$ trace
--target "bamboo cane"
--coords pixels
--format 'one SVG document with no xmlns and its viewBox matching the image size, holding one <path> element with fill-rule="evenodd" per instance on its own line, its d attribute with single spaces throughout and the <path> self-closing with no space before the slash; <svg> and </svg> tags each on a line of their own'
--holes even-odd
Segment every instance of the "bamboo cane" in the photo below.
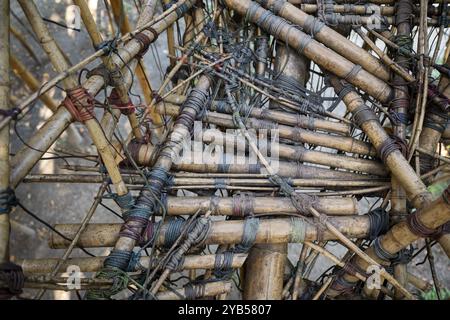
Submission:
<svg viewBox="0 0 450 320">
<path fill-rule="evenodd" d="M 206 297 L 213 297 L 224 293 L 228 293 L 231 291 L 232 285 L 231 281 L 218 281 L 202 284 L 194 285 L 194 292 L 196 292 L 192 298 L 188 295 L 186 287 L 179 289 L 175 289 L 176 293 L 168 290 L 163 292 L 159 292 L 156 296 L 158 300 L 173 300 L 192 299 Z"/>
<path fill-rule="evenodd" d="M 37 274 L 46 274 L 54 270 L 59 260 L 54 258 L 47 258 L 43 259 L 30 259 L 18 260 L 17 264 L 21 266 L 25 275 L 27 276 Z M 97 272 L 102 268 L 104 261 L 107 257 L 84 257 L 82 258 L 68 258 L 60 267 L 60 272 L 63 273 L 70 265 L 77 265 L 80 269 L 81 272 Z M 206 269 L 214 269 L 216 257 L 215 253 L 210 255 L 186 255 L 179 270 Z M 138 265 L 144 268 L 149 268 L 150 262 L 152 260 L 152 269 L 159 262 L 148 256 L 141 256 L 139 260 L 139 264 L 136 264 L 136 270 L 132 271 L 138 271 Z M 244 263 L 247 258 L 247 254 L 234 254 L 232 258 L 231 267 L 234 268 L 240 268 Z"/>
<path fill-rule="evenodd" d="M 41 63 L 37 57 L 33 49 L 29 44 L 23 35 L 15 28 L 11 25 L 9 26 L 11 34 L 15 37 L 26 50 L 35 61 L 36 62 L 39 64 Z"/>
<path fill-rule="evenodd" d="M 8 112 L 9 108 L 10 82 L 9 70 L 10 48 L 9 29 L 10 21 L 9 16 L 10 4 L 9 0 L 0 2 L 0 111 Z M 9 158 L 10 142 L 9 126 L 8 126 L 0 130 L 0 192 L 5 193 L 10 186 L 10 162 Z M 3 207 L 0 213 L 0 264 L 9 261 L 9 246 L 10 230 L 9 205 L 2 205 Z"/>
<path fill-rule="evenodd" d="M 13 159 L 12 164 L 13 169 L 11 179 L 11 183 L 14 187 L 21 181 L 45 152 L 56 140 L 70 123 L 73 120 L 71 114 L 64 108 L 59 108 L 57 112 L 51 117 L 31 139 L 27 144 L 35 149 L 30 149 L 25 147 L 20 150 Z M 178 15 L 184 12 L 179 6 L 171 6 L 173 7 L 155 19 L 158 22 L 152 21 L 147 22 L 142 28 L 135 29 L 146 34 L 150 39 L 154 39 L 154 34 L 143 29 L 147 24 L 151 24 L 158 34 L 159 34 L 180 17 Z M 114 63 L 121 68 L 140 52 L 142 45 L 137 40 L 131 39 L 123 48 L 119 48 L 118 53 L 122 59 L 115 58 Z M 95 75 L 83 83 L 83 87 L 86 88 L 91 95 L 95 96 L 105 83 L 103 77 Z M 183 8 L 189 8 L 193 3 L 188 0 L 182 3 Z M 90 58 L 72 68 L 75 70 L 92 58 Z M 99 51 L 93 57 L 98 57 L 105 51 Z M 59 79 L 64 79 L 69 74 L 63 73 Z M 123 39 L 130 39 L 131 35 L 129 34 Z"/>
<path fill-rule="evenodd" d="M 308 14 L 286 1 L 282 0 L 257 0 L 257 2 L 266 8 L 270 8 L 274 13 L 303 28 L 307 34 L 313 34 L 315 39 L 342 56 L 354 63 L 361 66 L 370 73 L 384 81 L 388 81 L 390 77 L 389 73 L 385 66 L 377 59 L 366 51 L 349 40 L 336 31 L 324 24 L 319 27 L 321 21 Z"/>
<path fill-rule="evenodd" d="M 317 226 L 314 219 L 307 218 L 296 220 L 294 225 L 292 219 L 280 218 L 274 219 L 261 219 L 257 233 L 255 243 L 290 243 L 306 241 L 314 241 L 320 239 L 325 241 L 330 240 L 336 240 L 336 236 L 330 232 L 322 228 Z M 77 244 L 85 248 L 94 247 L 111 247 L 116 243 L 121 226 L 121 224 L 111 223 L 103 224 L 89 224 L 81 235 Z M 233 244 L 240 243 L 243 233 L 244 221 L 240 220 L 233 220 L 231 221 L 213 221 L 211 227 L 209 234 L 205 240 L 204 244 Z M 329 219 L 336 227 L 340 231 L 350 238 L 363 238 L 367 237 L 370 226 L 369 218 L 366 216 L 343 216 L 341 217 L 330 217 Z M 79 227 L 79 224 L 58 224 L 53 227 L 68 238 L 74 237 Z M 54 249 L 65 248 L 71 243 L 56 234 L 52 234 L 49 242 L 49 246 Z M 156 241 L 156 245 L 163 245 L 165 240 L 165 234 L 167 230 L 167 223 L 163 223 L 159 236 Z"/>
<path fill-rule="evenodd" d="M 396 150 L 385 156 L 385 162 L 392 174 L 406 191 L 409 199 L 417 208 L 424 206 L 431 200 L 431 196 L 423 183 L 417 175 L 399 150 Z M 368 136 L 375 148 L 380 152 L 382 147 L 390 138 L 380 124 L 378 119 L 370 108 L 366 107 L 361 97 L 353 90 L 348 90 L 348 86 L 342 98 L 347 107 L 348 111 L 352 112 L 362 119 L 360 124 L 361 128 Z M 336 77 L 331 77 L 331 81 L 336 91 L 340 93 L 347 84 L 344 82 L 340 82 Z"/>
</svg>

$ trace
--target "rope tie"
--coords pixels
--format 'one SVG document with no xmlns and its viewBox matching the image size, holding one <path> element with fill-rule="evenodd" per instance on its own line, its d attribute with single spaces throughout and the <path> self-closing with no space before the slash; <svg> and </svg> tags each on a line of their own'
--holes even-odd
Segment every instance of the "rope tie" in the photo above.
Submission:
<svg viewBox="0 0 450 320">
<path fill-rule="evenodd" d="M 3 283 L 5 287 L 0 287 L 0 300 L 4 300 L 12 298 L 14 296 L 21 294 L 24 285 L 25 279 L 23 272 L 22 267 L 13 263 L 9 262 L 4 263 L 0 264 L 0 279 Z"/>
<path fill-rule="evenodd" d="M 353 82 L 355 78 L 362 69 L 363 68 L 359 65 L 354 65 L 350 71 L 344 78 L 345 81 L 349 82 Z"/>
<path fill-rule="evenodd" d="M 189 283 L 184 287 L 185 289 L 185 299 L 188 300 L 192 300 L 205 296 L 205 284 L 203 283 L 197 284 L 193 284 Z"/>
<path fill-rule="evenodd" d="M 2 118 L 6 118 L 10 117 L 14 120 L 17 120 L 18 115 L 22 112 L 21 111 L 19 108 L 15 107 L 16 108 L 13 108 L 6 110 L 1 109 L 0 112 L 0 116 L 4 117 Z"/>
<path fill-rule="evenodd" d="M 369 240 L 374 240 L 379 236 L 387 232 L 389 228 L 389 213 L 383 209 L 381 208 L 376 208 L 376 209 L 368 213 L 367 215 L 369 219 L 369 229 L 368 236 Z"/>
<path fill-rule="evenodd" d="M 297 217 L 291 217 L 291 233 L 290 242 L 293 243 L 302 243 L 305 239 L 307 226 L 305 220 L 301 218 Z"/>
<path fill-rule="evenodd" d="M 386 251 L 383 247 L 381 243 L 381 237 L 377 237 L 379 238 L 376 238 L 373 244 L 373 247 L 375 255 L 380 259 L 385 261 L 390 262 L 393 260 L 397 259 L 399 255 L 398 253 L 392 254 Z"/>
<path fill-rule="evenodd" d="M 127 223 L 124 223 L 121 228 L 119 235 L 119 237 L 126 237 L 134 240 L 138 242 L 142 242 L 142 231 L 146 228 L 148 221 L 148 219 L 142 217 L 134 216 L 128 216 L 127 219 Z"/>
<path fill-rule="evenodd" d="M 164 235 L 164 245 L 163 243 L 164 248 L 170 248 L 175 242 L 180 235 L 185 222 L 183 219 L 182 219 L 175 218 L 168 221 L 166 231 Z"/>
<path fill-rule="evenodd" d="M 361 128 L 361 127 L 365 122 L 372 121 L 378 121 L 378 117 L 376 115 L 372 110 L 372 109 L 364 104 L 361 104 L 352 111 L 353 116 L 352 120 L 357 124 L 357 126 Z"/>
<path fill-rule="evenodd" d="M 240 192 L 240 191 L 235 194 L 234 194 L 232 200 L 233 198 L 232 206 L 233 216 L 248 217 L 246 216 L 253 215 L 254 211 L 254 203 L 255 199 L 253 193 L 249 192 Z"/>
<path fill-rule="evenodd" d="M 94 118 L 94 110 L 95 100 L 89 92 L 82 86 L 77 87 L 72 89 L 67 90 L 67 95 L 63 101 L 62 104 L 71 114 L 73 116 L 74 120 L 83 123 Z"/>
<path fill-rule="evenodd" d="M 435 229 L 429 228 L 423 224 L 419 218 L 417 213 L 412 214 L 408 215 L 406 220 L 408 228 L 412 233 L 421 238 L 434 238 L 442 232 L 443 226 L 440 227 Z"/>
<path fill-rule="evenodd" d="M 128 102 L 124 103 L 121 99 L 119 94 L 116 88 L 113 88 L 110 93 L 110 94 L 108 98 L 108 102 L 113 108 L 118 109 L 120 110 L 123 115 L 129 115 L 135 112 L 135 107 L 132 102 L 128 95 L 127 97 L 128 101 Z"/>
<path fill-rule="evenodd" d="M 214 269 L 214 276 L 219 279 L 227 278 L 231 275 L 233 271 L 232 264 L 234 256 L 234 252 L 230 251 L 226 251 L 221 254 L 216 254 L 215 256 Z"/>
<path fill-rule="evenodd" d="M 123 195 L 113 194 L 112 193 L 111 197 L 117 204 L 120 208 L 124 210 L 128 210 L 132 208 L 135 203 L 134 198 L 131 193 L 132 192 L 129 192 Z"/>
<path fill-rule="evenodd" d="M 18 205 L 18 199 L 16 198 L 14 190 L 10 188 L 8 188 L 1 191 L 0 192 L 0 215 L 5 214 L 9 214 L 12 208 Z"/>
<path fill-rule="evenodd" d="M 127 270 L 132 254 L 132 252 L 127 251 L 123 250 L 113 249 L 105 260 L 103 265 L 107 268 L 116 268 L 120 270 Z"/>
<path fill-rule="evenodd" d="M 257 218 L 253 216 L 250 216 L 245 219 L 243 229 L 243 233 L 241 241 L 241 243 L 236 246 L 235 246 L 233 251 L 236 253 L 243 253 L 248 252 L 248 251 L 253 245 L 256 239 L 257 232 L 259 228 L 260 222 L 259 218 Z"/>
<path fill-rule="evenodd" d="M 110 288 L 106 289 L 92 289 L 86 292 L 85 300 L 106 300 L 111 299 L 111 297 L 128 287 L 129 281 L 129 277 L 127 273 L 121 270 L 114 267 L 108 267 L 100 271 L 96 276 L 96 278 L 101 279 L 113 279 L 113 283 Z"/>
<path fill-rule="evenodd" d="M 152 36 L 150 37 L 146 34 L 144 32 L 140 32 L 134 35 L 134 39 L 136 40 L 140 43 L 141 47 L 140 51 L 139 52 L 136 56 L 136 58 L 141 59 L 142 59 L 144 55 L 145 55 L 149 48 L 150 44 L 157 40 L 157 39 L 159 35 L 157 31 L 151 27 L 147 27 L 149 28 L 144 29 L 152 33 Z"/>
<path fill-rule="evenodd" d="M 385 163 L 387 159 L 388 156 L 393 152 L 397 150 L 401 151 L 401 152 L 405 157 L 407 154 L 407 147 L 405 143 L 399 138 L 395 136 L 391 137 L 393 138 L 389 138 L 384 141 L 383 142 L 380 147 L 379 152 L 379 156 L 381 160 Z"/>
</svg>

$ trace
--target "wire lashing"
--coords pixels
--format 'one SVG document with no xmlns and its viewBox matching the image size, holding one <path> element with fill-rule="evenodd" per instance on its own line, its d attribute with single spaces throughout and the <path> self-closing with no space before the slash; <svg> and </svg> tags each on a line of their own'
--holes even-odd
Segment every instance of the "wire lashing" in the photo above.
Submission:
<svg viewBox="0 0 450 320">
<path fill-rule="evenodd" d="M 76 122 L 77 121 L 83 123 L 90 120 L 94 119 L 94 112 L 95 100 L 89 92 L 82 86 L 78 86 L 78 87 L 71 89 L 66 90 L 67 94 L 66 98 L 63 100 L 62 105 L 70 112 Z"/>
<path fill-rule="evenodd" d="M 25 277 L 23 273 L 22 267 L 11 262 L 7 262 L 0 264 L 0 282 L 4 285 L 0 289 L 0 300 L 4 300 L 9 299 L 17 295 L 21 294 L 24 286 L 25 281 Z"/>
<path fill-rule="evenodd" d="M 129 115 L 135 112 L 135 107 L 133 103 L 129 97 L 127 95 L 128 101 L 129 102 L 124 103 L 120 98 L 120 96 L 116 88 L 113 88 L 110 93 L 109 97 L 108 98 L 108 102 L 112 107 L 113 108 L 119 109 L 123 115 Z"/>
</svg>

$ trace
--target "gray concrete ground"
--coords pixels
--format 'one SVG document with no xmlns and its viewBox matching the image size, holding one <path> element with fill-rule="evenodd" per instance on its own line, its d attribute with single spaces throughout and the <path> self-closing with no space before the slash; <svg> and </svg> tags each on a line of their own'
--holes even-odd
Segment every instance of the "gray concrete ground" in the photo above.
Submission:
<svg viewBox="0 0 450 320">
<path fill-rule="evenodd" d="M 15 192 L 25 206 L 50 223 L 72 223 L 79 222 L 89 208 L 98 189 L 97 185 L 77 184 L 21 184 Z M 11 214 L 12 222 L 11 255 L 13 260 L 27 258 L 59 257 L 63 254 L 63 250 L 52 250 L 48 248 L 49 231 L 41 224 L 28 216 L 19 207 Z M 41 62 L 38 66 L 12 37 L 12 54 L 21 60 L 41 80 L 50 79 L 55 74 L 45 55 L 35 40 L 19 22 L 24 22 L 27 26 L 25 17 L 16 1 L 12 0 L 12 9 L 20 20 L 12 18 L 12 24 L 24 34 Z M 93 52 L 90 40 L 83 26 L 81 32 L 69 31 L 56 25 L 48 23 L 48 28 L 74 64 Z M 161 36 L 145 58 L 145 63 L 152 76 L 151 81 L 153 87 L 157 88 L 160 82 L 160 76 L 167 66 L 165 36 Z M 34 108 L 17 126 L 19 132 L 25 141 L 40 127 L 52 113 L 43 107 L 41 102 L 37 102 Z M 36 1 L 43 16 L 58 21 L 64 21 L 66 7 L 72 1 L 66 0 L 55 1 L 47 0 Z M 436 245 L 433 250 L 437 264 L 439 278 L 444 286 L 450 289 L 449 261 L 440 248 Z M 57 173 L 68 172 L 58 168 L 66 163 L 62 160 L 42 160 L 33 168 L 34 173 Z M 102 0 L 90 0 L 89 3 L 105 35 L 108 35 L 108 24 Z M 411 265 L 411 272 L 431 281 L 428 262 L 419 266 L 414 265 L 423 259 L 423 253 Z M 91 221 L 95 222 L 118 221 L 111 213 L 100 207 Z M 310 275 L 310 279 L 315 279 L 332 264 L 321 256 L 316 267 Z M 13 77 L 13 94 L 19 98 L 26 96 L 30 93 L 17 78 Z M 70 142 L 67 135 L 63 135 L 50 150 L 61 149 L 72 150 L 74 144 Z M 73 124 L 83 137 L 82 150 L 89 150 L 92 146 L 86 131 L 81 125 Z M 67 299 L 75 297 L 63 292 L 46 293 L 46 299 Z M 290 258 L 294 265 L 299 254 L 300 245 L 290 245 Z M 12 152 L 14 153 L 23 146 L 12 128 L 11 130 L 13 137 Z M 341 256 L 346 252 L 340 245 L 326 246 L 336 254 Z M 135 18 L 136 12 L 132 1 L 125 1 L 127 11 Z M 49 92 L 59 102 L 62 96 L 59 88 Z M 107 254 L 106 250 L 98 249 L 91 252 L 101 255 Z M 86 163 L 86 161 L 69 159 L 70 163 Z M 84 256 L 80 250 L 75 249 L 74 256 Z M 139 89 L 135 82 L 133 91 L 139 95 Z M 361 204 L 363 213 L 367 205 Z M 45 157 L 51 157 L 52 153 L 48 152 Z M 234 292 L 232 297 L 237 298 L 238 294 Z M 159 57 L 161 64 L 155 63 Z M 124 122 L 121 127 L 125 128 Z"/>
</svg>

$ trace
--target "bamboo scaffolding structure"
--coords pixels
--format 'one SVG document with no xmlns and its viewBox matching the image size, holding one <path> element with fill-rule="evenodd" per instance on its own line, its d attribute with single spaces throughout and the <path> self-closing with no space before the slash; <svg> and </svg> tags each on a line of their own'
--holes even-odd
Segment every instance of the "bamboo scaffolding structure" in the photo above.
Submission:
<svg viewBox="0 0 450 320">
<path fill-rule="evenodd" d="M 8 112 L 9 108 L 10 82 L 9 70 L 10 48 L 9 29 L 10 21 L 9 16 L 10 4 L 9 0 L 0 2 L 0 111 Z M 0 192 L 7 192 L 8 188 L 10 188 L 10 161 L 9 157 L 10 145 L 10 139 L 9 126 L 6 127 L 0 130 Z M 10 228 L 9 205 L 3 208 L 4 205 L 2 203 L 2 212 L 0 212 L 0 264 L 8 262 L 10 257 L 9 247 L 10 235 Z"/>
<path fill-rule="evenodd" d="M 414 213 L 420 223 L 427 228 L 434 230 L 436 229 L 450 220 L 449 191 L 448 187 L 444 194 L 428 206 Z M 399 251 L 420 238 L 417 234 L 413 233 L 405 220 L 394 225 L 386 234 L 379 237 L 380 245 L 386 253 L 394 255 L 399 252 Z M 373 246 L 365 251 L 373 260 L 382 265 L 388 265 L 389 262 L 381 259 L 375 254 Z M 367 261 L 363 260 L 359 257 L 355 257 L 352 261 L 362 270 L 366 270 L 369 265 Z M 354 277 L 348 274 L 345 274 L 344 279 L 352 283 L 358 281 Z M 370 290 L 366 289 L 366 293 L 370 293 Z"/>
<path fill-rule="evenodd" d="M 16 186 L 26 175 L 45 152 L 56 140 L 66 128 L 72 120 L 71 114 L 64 108 L 59 108 L 57 112 L 40 128 L 27 144 L 33 147 L 33 149 L 25 147 L 18 151 L 12 162 L 12 171 L 11 182 L 12 186 Z M 122 59 L 114 57 L 114 64 L 121 68 L 139 53 L 143 45 L 136 40 L 132 39 L 123 48 L 119 48 L 118 53 Z M 178 13 L 172 9 L 158 18 L 156 23 L 153 24 L 153 29 L 160 33 L 164 30 L 171 24 L 179 18 Z M 104 81 L 103 77 L 94 75 L 81 85 L 94 97 L 104 85 Z M 152 33 L 143 29 L 145 31 L 140 31 L 147 35 L 151 39 L 155 38 Z M 182 3 L 188 7 L 193 4 L 188 0 Z M 100 51 L 98 57 L 104 52 Z M 60 77 L 64 78 L 65 74 Z M 147 23 L 142 27 L 146 27 Z"/>
<path fill-rule="evenodd" d="M 307 218 L 300 220 L 299 224 L 293 225 L 291 219 L 275 218 L 277 219 L 265 219 L 261 220 L 256 236 L 255 243 L 289 243 L 295 240 L 296 242 L 309 241 L 314 241 L 320 238 L 325 241 L 328 240 L 336 240 L 336 236 L 327 230 L 323 231 L 316 225 L 313 219 Z M 77 244 L 85 248 L 94 247 L 112 247 L 117 240 L 121 225 L 112 223 L 100 224 L 89 224 L 81 235 Z M 205 244 L 232 244 L 239 243 L 242 237 L 244 221 L 239 220 L 231 221 L 212 221 L 211 230 L 205 240 Z M 367 236 L 369 228 L 369 219 L 365 216 L 357 216 L 343 217 L 329 217 L 330 221 L 341 231 L 350 238 L 363 238 Z M 53 227 L 70 239 L 79 228 L 79 224 L 58 224 Z M 59 249 L 66 248 L 69 244 L 66 240 L 56 234 L 52 234 L 49 242 L 49 246 L 54 249 Z M 158 245 L 162 245 L 165 240 L 165 233 L 167 229 L 167 224 L 163 224 L 159 236 L 156 241 Z M 304 239 L 295 238 L 295 234 L 300 229 L 305 228 Z"/>
<path fill-rule="evenodd" d="M 21 1 L 19 2 L 35 32 L 39 38 L 42 46 L 46 52 L 55 69 L 59 72 L 66 70 L 70 67 L 65 59 L 56 43 L 50 35 L 49 31 L 40 16 L 37 8 L 32 1 Z M 108 143 L 101 128 L 96 119 L 90 119 L 85 121 L 85 124 L 107 170 L 110 175 L 118 195 L 124 195 L 128 193 L 128 190 L 122 180 L 122 178 L 115 162 Z M 76 79 L 69 77 L 62 82 L 67 90 L 75 89 L 78 85 Z"/>
<path fill-rule="evenodd" d="M 307 34 L 313 34 L 315 39 L 334 51 L 357 65 L 359 65 L 372 74 L 384 81 L 388 81 L 390 77 L 388 70 L 380 61 L 366 51 L 349 40 L 333 29 L 325 25 L 319 27 L 315 24 L 320 24 L 319 20 L 308 14 L 286 1 L 282 0 L 257 0 L 263 7 L 268 8 L 276 14 L 297 25 L 303 28 Z"/>
<path fill-rule="evenodd" d="M 247 16 L 250 21 L 256 24 L 275 37 L 283 41 L 287 41 L 291 47 L 298 50 L 318 65 L 340 77 L 345 78 L 351 83 L 369 94 L 381 102 L 388 102 L 391 98 L 393 92 L 391 87 L 383 81 L 364 70 L 359 68 L 354 64 L 333 51 L 321 45 L 315 40 L 301 31 L 297 29 L 292 28 L 287 22 L 276 16 L 271 16 L 271 25 L 275 23 L 280 25 L 275 32 L 265 24 L 259 23 L 261 15 L 267 15 L 268 11 L 264 9 L 254 2 L 250 0 L 240 1 L 234 0 L 230 0 L 225 2 L 227 6 L 243 16 Z"/>
</svg>

